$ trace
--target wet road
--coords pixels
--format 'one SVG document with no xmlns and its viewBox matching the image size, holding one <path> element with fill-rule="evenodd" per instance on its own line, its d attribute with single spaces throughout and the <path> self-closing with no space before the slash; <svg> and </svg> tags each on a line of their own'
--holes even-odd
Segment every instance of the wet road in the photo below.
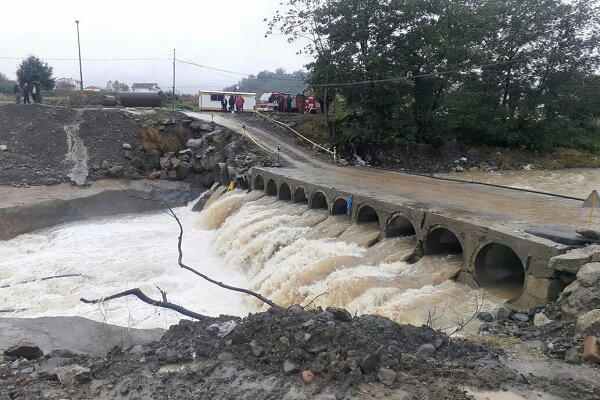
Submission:
<svg viewBox="0 0 600 400">
<path fill-rule="evenodd" d="M 308 152 L 293 145 L 288 141 L 244 121 L 246 131 L 257 141 L 270 149 L 282 148 L 281 156 L 290 166 L 286 168 L 275 168 L 273 172 L 307 182 L 324 186 L 397 204 L 417 203 L 419 208 L 507 231 L 535 226 L 551 226 L 570 229 L 588 226 L 589 209 L 583 208 L 581 201 L 502 188 L 486 186 L 465 182 L 455 182 L 408 174 L 365 167 L 344 167 L 320 160 Z M 215 122 L 225 126 L 241 134 L 245 133 L 237 116 L 229 114 L 216 114 Z M 188 113 L 189 116 L 210 121 L 210 113 Z"/>
</svg>

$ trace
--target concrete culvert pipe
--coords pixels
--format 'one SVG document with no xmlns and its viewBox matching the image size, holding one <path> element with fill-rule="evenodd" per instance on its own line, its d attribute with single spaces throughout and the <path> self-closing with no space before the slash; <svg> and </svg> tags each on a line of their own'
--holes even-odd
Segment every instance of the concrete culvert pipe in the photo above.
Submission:
<svg viewBox="0 0 600 400">
<path fill-rule="evenodd" d="M 336 199 L 335 199 L 332 205 L 331 214 L 334 215 L 340 215 L 347 214 L 347 200 L 343 198 L 338 198 Z"/>
<path fill-rule="evenodd" d="M 462 254 L 463 252 L 462 246 L 457 236 L 451 231 L 445 228 L 436 228 L 428 233 L 425 240 L 424 245 L 425 255 L 439 254 Z"/>
<path fill-rule="evenodd" d="M 302 187 L 298 187 L 295 191 L 293 197 L 293 203 L 297 203 L 306 204 L 308 203 L 308 200 Z"/>
<path fill-rule="evenodd" d="M 254 180 L 254 187 L 253 185 L 254 190 L 263 190 L 263 192 L 265 187 L 263 178 L 261 175 L 257 175 Z"/>
<path fill-rule="evenodd" d="M 389 222 L 385 232 L 386 237 L 397 237 L 412 236 L 416 234 L 415 228 L 410 220 L 406 217 L 402 215 L 395 215 Z"/>
<path fill-rule="evenodd" d="M 284 183 L 279 187 L 278 199 L 281 200 L 287 201 L 291 201 L 291 190 L 288 184 Z"/>
<path fill-rule="evenodd" d="M 269 196 L 277 196 L 278 190 L 277 192 L 277 187 L 274 180 L 273 181 L 272 179 L 267 182 L 266 191 L 266 195 Z"/>
<path fill-rule="evenodd" d="M 480 286 L 484 288 L 496 288 L 498 293 L 503 297 L 512 298 L 519 296 L 522 292 L 524 288 L 525 278 L 525 269 L 518 255 L 509 247 L 505 245 L 497 243 L 489 243 L 482 247 L 477 254 L 475 261 L 475 269 L 474 271 L 475 279 Z"/>
<path fill-rule="evenodd" d="M 377 212 L 372 207 L 368 206 L 363 206 L 359 208 L 359 210 L 356 219 L 357 224 L 376 222 L 378 223 L 379 222 L 379 218 Z"/>
<path fill-rule="evenodd" d="M 317 209 L 327 209 L 328 207 L 328 202 L 326 197 L 324 193 L 319 191 L 316 191 L 313 195 L 311 199 L 310 206 L 310 208 Z"/>
</svg>

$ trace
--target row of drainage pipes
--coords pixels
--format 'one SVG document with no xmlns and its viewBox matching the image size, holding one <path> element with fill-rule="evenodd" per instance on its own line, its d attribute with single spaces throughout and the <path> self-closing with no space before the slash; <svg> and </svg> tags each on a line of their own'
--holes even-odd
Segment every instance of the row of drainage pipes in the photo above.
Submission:
<svg viewBox="0 0 600 400">
<path fill-rule="evenodd" d="M 510 247 L 500 243 L 488 243 L 479 250 L 475 258 L 474 275 L 477 284 L 483 288 L 496 288 L 501 286 L 506 289 L 503 293 L 507 299 L 517 298 L 523 293 L 525 282 L 525 269 L 519 257 Z M 288 183 L 282 183 L 278 189 L 275 182 L 272 178 L 265 184 L 264 180 L 261 175 L 256 175 L 253 186 L 254 190 L 263 190 L 267 196 L 277 196 L 279 200 L 302 204 L 306 204 L 312 209 L 328 209 L 331 215 L 342 215 L 347 213 L 347 200 L 343 198 L 337 198 L 330 204 L 324 193 L 320 191 L 315 191 L 309 202 L 302 187 L 298 187 L 293 193 Z M 421 254 L 425 255 L 446 254 L 463 254 L 463 249 L 461 243 L 456 234 L 449 229 L 442 227 L 437 227 L 428 232 L 422 244 Z M 413 224 L 407 217 L 401 215 L 395 215 L 387 224 L 384 234 L 387 238 L 417 235 Z M 375 209 L 367 205 L 358 206 L 356 224 L 379 222 L 379 217 Z"/>
</svg>

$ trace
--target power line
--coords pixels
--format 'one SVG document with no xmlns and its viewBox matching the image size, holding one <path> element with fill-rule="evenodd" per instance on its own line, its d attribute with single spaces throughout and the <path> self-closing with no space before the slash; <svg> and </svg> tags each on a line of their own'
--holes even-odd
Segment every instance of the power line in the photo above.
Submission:
<svg viewBox="0 0 600 400">
<path fill-rule="evenodd" d="M 314 87 L 348 86 L 376 83 L 382 83 L 402 81 L 406 81 L 417 78 L 443 75 L 455 73 L 464 73 L 471 72 L 476 69 L 513 63 L 524 61 L 527 59 L 517 59 L 503 62 L 485 64 L 473 66 L 468 70 L 450 70 L 431 73 L 414 75 L 404 76 L 403 77 L 387 78 L 375 80 L 353 81 L 345 82 L 322 84 L 309 84 L 309 86 Z"/>
<path fill-rule="evenodd" d="M 210 67 L 189 61 L 185 61 L 178 59 L 177 62 L 184 64 L 192 65 L 209 70 L 217 71 L 222 72 L 248 77 L 254 77 L 258 79 L 264 79 L 284 81 L 291 82 L 304 82 L 303 78 L 293 78 L 273 77 L 269 77 L 259 76 L 255 74 L 249 74 L 240 72 L 236 72 L 222 69 L 218 68 Z"/>
<path fill-rule="evenodd" d="M 169 58 L 82 58 L 82 61 L 169 61 Z M 78 58 L 57 58 L 37 57 L 43 60 L 54 61 L 78 61 Z M 0 56 L 0 59 L 23 60 L 28 58 L 26 57 L 18 57 Z"/>
</svg>

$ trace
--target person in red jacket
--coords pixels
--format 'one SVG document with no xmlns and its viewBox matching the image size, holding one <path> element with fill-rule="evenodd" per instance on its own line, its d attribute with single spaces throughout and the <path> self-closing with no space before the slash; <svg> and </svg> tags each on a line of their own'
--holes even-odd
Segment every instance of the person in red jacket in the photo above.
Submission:
<svg viewBox="0 0 600 400">
<path fill-rule="evenodd" d="M 235 99 L 236 108 L 238 112 L 242 112 L 243 110 L 243 106 L 245 101 L 242 96 L 237 96 L 236 101 Z"/>
</svg>

